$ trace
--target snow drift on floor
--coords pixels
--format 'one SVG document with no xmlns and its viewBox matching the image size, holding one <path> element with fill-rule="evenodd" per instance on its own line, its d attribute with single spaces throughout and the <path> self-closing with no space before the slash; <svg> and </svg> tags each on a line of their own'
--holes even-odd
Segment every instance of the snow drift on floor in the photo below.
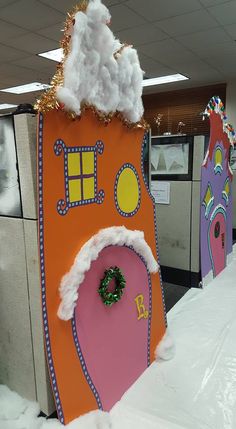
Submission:
<svg viewBox="0 0 236 429">
<path fill-rule="evenodd" d="M 22 398 L 16 393 L 7 388 L 6 386 L 0 385 L 0 429 L 60 429 L 65 428 L 57 419 L 48 420 L 43 417 L 38 417 L 40 410 L 39 406 L 36 402 L 32 402 Z M 67 429 L 110 429 L 110 417 L 108 413 L 98 411 L 94 411 L 75 420 L 66 426 Z"/>
</svg>

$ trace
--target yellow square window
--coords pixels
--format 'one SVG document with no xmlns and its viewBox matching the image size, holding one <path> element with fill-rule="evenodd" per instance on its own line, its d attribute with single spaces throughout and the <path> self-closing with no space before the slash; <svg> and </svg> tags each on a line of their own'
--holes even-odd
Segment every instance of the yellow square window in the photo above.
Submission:
<svg viewBox="0 0 236 429">
<path fill-rule="evenodd" d="M 69 197 L 70 203 L 76 202 L 77 201 L 81 201 L 81 179 L 75 180 L 69 180 Z"/>
<path fill-rule="evenodd" d="M 94 160 L 95 162 L 94 156 L 94 152 L 92 151 L 90 152 L 84 152 L 82 153 L 83 167 L 83 175 L 92 174 L 94 174 Z"/>
<path fill-rule="evenodd" d="M 68 175 L 71 176 L 79 176 L 81 173 L 80 162 L 80 158 L 81 154 L 79 153 L 69 153 L 68 156 Z"/>
<path fill-rule="evenodd" d="M 90 199 L 94 199 L 95 197 L 95 181 L 94 177 L 90 178 L 87 178 L 83 179 L 83 183 L 84 199 L 86 200 Z"/>
</svg>

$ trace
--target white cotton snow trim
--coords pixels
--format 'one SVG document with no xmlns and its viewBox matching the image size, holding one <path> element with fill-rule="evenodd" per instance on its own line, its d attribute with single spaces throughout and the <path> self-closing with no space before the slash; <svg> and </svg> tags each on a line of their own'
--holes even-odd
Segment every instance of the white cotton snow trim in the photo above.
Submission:
<svg viewBox="0 0 236 429">
<path fill-rule="evenodd" d="M 18 418 L 20 414 L 25 412 L 26 407 L 26 401 L 17 394 L 18 393 L 13 392 L 7 387 L 3 385 L 0 385 L 0 421 L 3 420 L 7 420 L 14 419 Z"/>
<path fill-rule="evenodd" d="M 119 41 L 114 36 L 107 24 L 110 22 L 111 16 L 106 6 L 101 3 L 101 0 L 90 0 L 86 12 L 77 12 L 75 16 L 75 21 L 71 37 L 71 41 L 70 52 L 65 61 L 64 66 L 64 86 L 57 89 L 57 96 L 60 102 L 64 104 L 66 110 L 70 110 L 79 115 L 81 114 L 81 104 L 85 102 L 96 107 L 99 110 L 106 114 L 117 111 L 122 112 L 125 117 L 130 121 L 136 123 L 142 118 L 144 111 L 142 101 L 142 87 L 143 75 L 136 50 L 129 46 L 123 47 Z"/>
<path fill-rule="evenodd" d="M 111 429 L 111 424 L 110 415 L 107 413 L 99 410 L 97 411 L 93 411 L 75 420 L 66 426 L 66 429 Z"/>
<path fill-rule="evenodd" d="M 158 345 L 155 351 L 155 357 L 156 361 L 163 360 L 167 361 L 173 359 L 173 358 L 175 355 L 175 345 L 171 336 L 168 330 L 169 329 L 167 329 L 162 339 Z"/>
<path fill-rule="evenodd" d="M 35 402 L 29 401 L 19 396 L 17 393 L 13 392 L 8 388 L 6 386 L 0 385 L 0 429 L 41 429 L 42 420 L 38 417 L 40 410 L 39 404 Z"/>
<path fill-rule="evenodd" d="M 7 386 L 0 385 L 0 429 L 75 429 L 111 429 L 111 419 L 109 414 L 99 410 L 93 411 L 76 419 L 64 427 L 57 419 L 52 419 L 48 420 L 43 417 L 38 417 L 40 410 L 39 404 L 35 402 L 29 401 L 21 397 L 16 393 L 11 391 Z"/>
<path fill-rule="evenodd" d="M 147 265 L 149 272 L 154 273 L 158 271 L 158 264 L 155 259 L 149 246 L 144 238 L 144 233 L 141 231 L 134 231 L 126 229 L 124 226 L 104 228 L 83 245 L 76 257 L 74 263 L 70 270 L 62 279 L 61 284 L 59 289 L 60 293 L 61 301 L 57 314 L 60 319 L 67 321 L 73 317 L 74 310 L 79 294 L 79 288 L 84 279 L 86 272 L 90 269 L 91 263 L 97 259 L 100 252 L 106 247 L 111 245 L 118 246 L 128 246 L 133 247 L 136 252 L 143 257 Z"/>
<path fill-rule="evenodd" d="M 111 429 L 110 416 L 108 413 L 97 410 L 98 411 L 93 411 L 86 414 L 74 420 L 66 426 L 63 425 L 57 420 L 52 421 L 48 420 L 44 420 L 43 425 L 38 429 Z"/>
</svg>

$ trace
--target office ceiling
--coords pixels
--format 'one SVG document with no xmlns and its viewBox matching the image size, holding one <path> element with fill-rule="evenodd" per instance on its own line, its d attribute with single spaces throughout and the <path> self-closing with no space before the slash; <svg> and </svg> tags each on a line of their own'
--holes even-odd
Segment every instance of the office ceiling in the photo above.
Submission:
<svg viewBox="0 0 236 429">
<path fill-rule="evenodd" d="M 190 77 L 190 81 L 159 86 L 145 91 L 151 92 L 198 86 L 229 81 L 236 78 L 236 0 L 112 0 L 104 0 L 105 5 L 109 6 L 112 16 L 112 29 L 122 42 L 132 43 L 138 50 L 142 66 L 146 73 L 146 77 L 155 77 L 177 73 L 181 73 Z M 37 53 L 58 48 L 66 12 L 76 4 L 76 0 L 0 0 L 0 88 L 5 88 L 35 81 L 48 83 L 55 71 L 56 63 L 37 56 Z M 18 104 L 26 102 L 33 102 L 39 93 L 16 95 L 0 93 L 0 103 L 11 103 Z"/>
</svg>

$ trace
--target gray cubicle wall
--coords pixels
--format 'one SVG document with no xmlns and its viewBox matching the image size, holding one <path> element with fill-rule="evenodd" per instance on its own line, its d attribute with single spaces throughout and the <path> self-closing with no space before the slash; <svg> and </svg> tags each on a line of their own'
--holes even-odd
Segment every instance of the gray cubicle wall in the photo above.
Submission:
<svg viewBox="0 0 236 429">
<path fill-rule="evenodd" d="M 40 404 L 41 410 L 48 414 L 54 411 L 54 402 L 52 396 L 44 350 L 39 272 L 37 232 L 37 202 L 36 179 L 36 138 L 37 116 L 29 114 L 14 115 L 15 140 L 16 144 L 15 158 L 18 166 L 21 209 L 16 212 L 10 211 L 3 213 L 0 208 L 0 301 L 0 383 L 7 385 L 13 390 L 31 400 L 37 400 Z M 1 192 L 0 194 L 0 206 L 1 204 Z"/>
<path fill-rule="evenodd" d="M 176 180 L 170 181 L 170 205 L 156 204 L 159 249 L 160 261 L 162 269 L 163 280 L 170 283 L 178 284 L 189 287 L 193 286 L 198 287 L 201 278 L 200 273 L 200 238 L 199 234 L 200 222 L 200 192 L 201 166 L 204 158 L 205 148 L 205 136 L 195 136 L 193 144 L 193 153 L 192 176 L 191 180 Z"/>
</svg>

